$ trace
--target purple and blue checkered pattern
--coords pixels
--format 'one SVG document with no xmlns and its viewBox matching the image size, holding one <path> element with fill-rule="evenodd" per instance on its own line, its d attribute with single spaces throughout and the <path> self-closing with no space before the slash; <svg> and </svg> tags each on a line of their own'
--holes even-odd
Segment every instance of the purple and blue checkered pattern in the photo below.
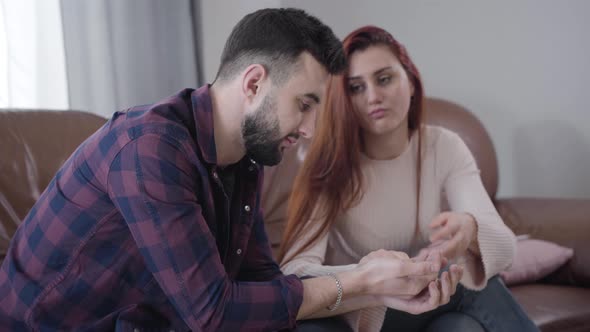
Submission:
<svg viewBox="0 0 590 332">
<path fill-rule="evenodd" d="M 196 90 L 187 89 L 156 104 L 136 107 L 114 114 L 113 118 L 82 144 L 64 164 L 19 227 L 0 270 L 0 331 L 6 331 L 144 331 L 270 331 L 294 327 L 303 292 L 301 281 L 294 276 L 283 276 L 272 256 L 263 224 L 259 193 L 262 182 L 262 168 L 246 157 L 237 163 L 233 199 L 228 200 L 217 171 L 211 99 L 208 85 Z"/>
</svg>

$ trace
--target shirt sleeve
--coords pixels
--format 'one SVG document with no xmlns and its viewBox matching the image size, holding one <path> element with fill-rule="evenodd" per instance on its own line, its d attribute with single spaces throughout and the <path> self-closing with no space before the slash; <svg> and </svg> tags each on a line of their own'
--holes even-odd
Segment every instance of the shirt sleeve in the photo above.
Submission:
<svg viewBox="0 0 590 332">
<path fill-rule="evenodd" d="M 466 269 L 461 282 L 467 287 L 473 289 L 483 289 L 490 278 L 506 268 L 512 263 L 515 251 L 515 237 L 513 233 L 504 223 L 494 206 L 483 185 L 477 164 L 470 150 L 459 136 L 450 132 L 441 143 L 441 149 L 447 152 L 443 154 L 447 159 L 448 172 L 443 185 L 451 211 L 470 213 L 475 218 L 477 225 L 477 237 L 481 257 L 477 257 L 470 252 L 459 259 L 465 264 Z"/>
<path fill-rule="evenodd" d="M 110 167 L 108 178 L 108 189 L 110 197 L 123 216 L 149 269 L 172 304 L 192 331 L 271 331 L 294 327 L 303 292 L 301 281 L 294 276 L 277 278 L 267 282 L 242 282 L 229 279 L 222 264 L 215 240 L 203 217 L 199 200 L 206 197 L 197 197 L 196 190 L 206 178 L 199 177 L 199 160 L 190 160 L 189 147 L 175 139 L 164 135 L 147 134 L 132 141 L 122 148 Z"/>
</svg>

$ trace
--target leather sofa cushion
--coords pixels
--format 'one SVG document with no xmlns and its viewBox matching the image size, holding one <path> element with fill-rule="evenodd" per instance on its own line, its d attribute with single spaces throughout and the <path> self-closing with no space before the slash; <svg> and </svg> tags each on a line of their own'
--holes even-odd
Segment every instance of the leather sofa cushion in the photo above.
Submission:
<svg viewBox="0 0 590 332">
<path fill-rule="evenodd" d="M 590 316 L 590 306 L 588 306 L 588 299 L 590 299 L 590 289 L 585 288 L 540 284 L 530 284 L 512 287 L 510 289 L 514 296 L 537 326 L 544 332 L 549 331 L 590 331 L 590 326 L 588 326 L 588 319 Z"/>
</svg>

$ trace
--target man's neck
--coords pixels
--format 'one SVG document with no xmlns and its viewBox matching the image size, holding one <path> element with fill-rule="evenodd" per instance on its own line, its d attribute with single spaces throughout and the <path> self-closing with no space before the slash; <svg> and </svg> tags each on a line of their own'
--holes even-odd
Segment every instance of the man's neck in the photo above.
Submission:
<svg viewBox="0 0 590 332">
<path fill-rule="evenodd" d="M 210 90 L 213 112 L 214 137 L 215 141 L 217 161 L 217 165 L 224 166 L 236 163 L 245 156 L 245 149 L 241 134 L 241 125 L 243 118 L 243 112 L 240 111 L 240 106 L 238 98 L 234 98 L 231 96 L 237 96 L 236 87 L 230 83 L 222 85 L 218 83 L 211 86 Z"/>
</svg>

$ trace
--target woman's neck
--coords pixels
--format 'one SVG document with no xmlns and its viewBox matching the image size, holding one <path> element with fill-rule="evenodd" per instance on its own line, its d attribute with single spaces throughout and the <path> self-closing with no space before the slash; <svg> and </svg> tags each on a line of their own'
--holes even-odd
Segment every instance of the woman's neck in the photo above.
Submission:
<svg viewBox="0 0 590 332">
<path fill-rule="evenodd" d="M 390 132 L 377 135 L 365 131 L 363 132 L 364 152 L 370 159 L 379 160 L 388 160 L 397 158 L 405 151 L 409 143 L 409 131 L 406 117 L 406 120 L 401 122 L 399 126 Z"/>
</svg>

